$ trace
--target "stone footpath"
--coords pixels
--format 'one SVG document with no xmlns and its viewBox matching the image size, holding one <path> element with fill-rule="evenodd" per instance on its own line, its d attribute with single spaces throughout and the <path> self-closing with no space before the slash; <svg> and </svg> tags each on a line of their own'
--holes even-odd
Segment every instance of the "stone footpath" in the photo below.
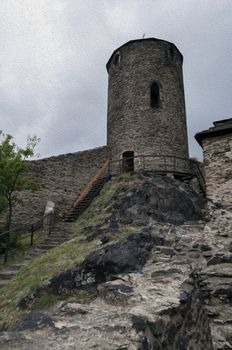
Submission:
<svg viewBox="0 0 232 350">
<path fill-rule="evenodd" d="M 73 231 L 73 223 L 58 222 L 55 226 L 51 234 L 46 236 L 44 240 L 40 243 L 28 250 L 25 255 L 18 261 L 16 259 L 11 262 L 9 261 L 6 268 L 3 268 L 0 272 L 0 288 L 4 286 L 8 281 L 16 275 L 21 268 L 27 265 L 34 259 L 44 254 L 51 249 L 56 247 L 61 244 L 70 239 L 70 237 Z"/>
</svg>

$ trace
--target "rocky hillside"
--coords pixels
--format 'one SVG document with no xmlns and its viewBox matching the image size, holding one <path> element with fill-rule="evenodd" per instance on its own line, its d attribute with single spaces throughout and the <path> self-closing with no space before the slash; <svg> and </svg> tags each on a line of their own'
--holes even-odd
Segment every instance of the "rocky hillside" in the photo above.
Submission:
<svg viewBox="0 0 232 350">
<path fill-rule="evenodd" d="M 144 173 L 118 177 L 109 181 L 96 199 L 74 226 L 72 239 L 61 246 L 49 252 L 26 267 L 0 291 L 1 323 L 0 349 L 89 349 L 114 350 L 191 349 L 195 350 L 208 349 L 232 349 L 231 304 L 232 293 L 231 284 L 231 238 L 227 230 L 229 219 L 226 210 L 212 204 L 207 207 L 206 201 L 185 183 L 166 176 Z M 221 218 L 221 211 L 225 212 L 224 221 L 220 219 L 221 231 L 216 218 Z"/>
</svg>

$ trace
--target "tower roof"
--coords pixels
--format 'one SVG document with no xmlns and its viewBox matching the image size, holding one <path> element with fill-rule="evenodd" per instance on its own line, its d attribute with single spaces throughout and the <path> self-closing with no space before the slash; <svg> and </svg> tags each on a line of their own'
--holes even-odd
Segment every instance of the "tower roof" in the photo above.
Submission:
<svg viewBox="0 0 232 350">
<path fill-rule="evenodd" d="M 182 62 L 183 60 L 183 56 L 179 50 L 176 46 L 176 45 L 168 41 L 156 38 L 144 38 L 142 39 L 137 39 L 131 40 L 122 45 L 113 51 L 113 52 L 108 61 L 106 65 L 107 71 L 109 70 L 109 67 L 112 59 L 115 53 L 121 49 L 122 48 L 128 45 L 135 43 L 141 43 L 149 41 L 157 42 L 168 43 L 168 44 L 173 46 L 179 53 L 181 57 Z"/>
</svg>

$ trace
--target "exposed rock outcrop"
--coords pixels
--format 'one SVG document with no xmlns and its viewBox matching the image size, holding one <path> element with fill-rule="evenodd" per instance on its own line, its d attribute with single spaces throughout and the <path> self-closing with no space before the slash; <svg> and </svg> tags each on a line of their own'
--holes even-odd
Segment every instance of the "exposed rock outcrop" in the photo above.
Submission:
<svg viewBox="0 0 232 350">
<path fill-rule="evenodd" d="M 102 243 L 101 247 L 89 254 L 82 263 L 52 278 L 48 284 L 39 288 L 21 300 L 20 306 L 32 311 L 14 327 L 0 334 L 0 346 L 2 350 L 17 349 L 94 349 L 133 350 L 172 349 L 179 350 L 190 349 L 195 350 L 228 349 L 232 348 L 231 307 L 232 256 L 229 250 L 231 239 L 226 232 L 227 218 L 221 225 L 220 232 L 215 220 L 222 208 L 217 208 L 212 202 L 206 214 L 205 200 L 181 181 L 152 174 L 140 174 L 120 180 L 116 179 L 106 186 L 114 188 L 104 201 L 98 202 L 99 207 L 88 215 L 100 215 L 100 220 L 85 223 L 86 240 L 100 239 Z M 37 303 L 43 296 L 56 296 L 59 301 L 45 310 L 36 310 Z"/>
<path fill-rule="evenodd" d="M 154 233 L 146 234 L 146 244 L 154 247 L 150 251 L 148 260 L 135 263 L 136 269 L 128 263 L 124 264 L 117 259 L 118 270 L 113 272 L 107 281 L 88 280 L 83 276 L 82 285 L 78 277 L 70 271 L 59 276 L 59 283 L 54 278 L 46 292 L 50 291 L 67 294 L 68 290 L 62 287 L 69 281 L 73 283 L 72 293 L 76 288 L 76 295 L 73 294 L 73 299 L 59 303 L 42 313 L 33 311 L 12 330 L 14 334 L 20 332 L 17 341 L 7 343 L 3 341 L 6 334 L 2 336 L 2 349 L 9 349 L 9 345 L 19 349 L 25 346 L 32 349 L 38 349 L 42 347 L 62 349 L 141 349 L 212 349 L 212 343 L 209 322 L 198 284 L 198 273 L 194 274 L 192 268 L 197 269 L 190 264 L 193 258 L 190 253 L 189 261 L 185 262 L 187 251 L 178 252 L 173 248 L 166 245 L 155 245 Z M 83 268 L 101 265 L 101 276 L 105 276 L 109 271 L 109 266 L 101 262 L 107 260 L 102 249 L 89 256 L 83 264 Z M 87 303 L 74 300 L 84 292 L 85 294 L 92 293 L 94 297 Z M 132 234 L 129 238 L 120 242 L 122 246 L 137 240 L 140 236 Z M 98 276 L 98 272 L 95 268 L 91 272 Z M 145 248 L 141 242 L 141 252 Z M 162 236 L 164 240 L 168 231 Z M 172 235 L 176 236 L 177 232 L 173 231 Z M 116 247 L 113 242 L 112 250 Z M 122 259 L 125 252 L 122 251 Z M 152 230 L 156 230 L 155 225 Z M 92 265 L 93 260 L 96 264 Z"/>
</svg>

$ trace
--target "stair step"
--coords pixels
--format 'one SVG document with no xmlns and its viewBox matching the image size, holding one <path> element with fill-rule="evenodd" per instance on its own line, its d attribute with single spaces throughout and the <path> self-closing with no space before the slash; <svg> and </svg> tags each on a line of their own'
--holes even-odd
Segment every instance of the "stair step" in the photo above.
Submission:
<svg viewBox="0 0 232 350">
<path fill-rule="evenodd" d="M 17 274 L 18 270 L 8 270 L 6 271 L 1 271 L 0 274 L 0 279 L 2 279 L 6 280 L 11 278 L 16 275 L 16 272 Z"/>
<path fill-rule="evenodd" d="M 13 265 L 12 266 L 13 269 L 19 269 L 27 265 L 27 263 L 25 262 L 19 262 L 21 263 L 16 263 Z"/>
<path fill-rule="evenodd" d="M 73 212 L 75 212 L 83 210 L 83 208 L 87 206 L 87 205 L 91 203 L 81 203 L 78 207 L 77 206 Z"/>
<path fill-rule="evenodd" d="M 69 218 L 71 215 L 71 217 L 75 216 L 75 217 L 81 214 L 84 210 L 81 210 L 74 212 L 69 215 Z"/>
<path fill-rule="evenodd" d="M 72 215 L 66 218 L 68 220 L 76 219 L 75 218 L 79 216 L 80 215 Z"/>
<path fill-rule="evenodd" d="M 63 232 L 56 233 L 55 235 L 51 235 L 46 238 L 48 240 L 58 240 L 58 241 L 62 238 L 67 236 L 68 234 L 61 230 Z"/>
<path fill-rule="evenodd" d="M 80 207 L 77 208 L 79 209 L 75 209 L 77 210 L 71 212 L 69 215 L 76 215 L 80 213 L 84 210 L 84 206 L 80 206 Z"/>
<path fill-rule="evenodd" d="M 39 255 L 34 256 L 36 255 L 30 256 L 29 254 L 28 256 L 24 258 L 24 260 L 27 265 L 31 263 L 33 259 L 39 256 Z"/>
<path fill-rule="evenodd" d="M 7 280 L 0 280 L 0 288 L 4 287 L 7 282 Z"/>
<path fill-rule="evenodd" d="M 61 235 L 53 238 L 51 237 L 52 238 L 47 240 L 44 242 L 49 242 L 53 243 L 51 242 L 56 242 L 58 243 L 64 240 L 65 240 L 70 236 L 68 235 Z"/>
<path fill-rule="evenodd" d="M 40 248 L 41 247 L 37 247 L 33 249 L 30 253 L 34 253 L 32 252 L 38 253 L 36 252 L 40 253 L 44 253 L 48 250 L 44 249 Z"/>
<path fill-rule="evenodd" d="M 56 236 L 56 238 L 61 239 L 68 239 L 70 236 L 70 230 L 69 233 L 65 233 L 65 235 L 63 232 Z"/>
<path fill-rule="evenodd" d="M 40 244 L 42 245 L 38 246 L 38 249 L 41 250 L 45 250 L 46 252 L 46 249 L 51 249 L 57 247 L 57 245 L 55 244 Z"/>
<path fill-rule="evenodd" d="M 70 214 L 72 215 L 76 215 L 83 212 L 86 208 L 87 210 L 87 206 L 86 205 L 82 205 L 82 207 L 81 205 L 75 213 L 75 211 Z"/>
<path fill-rule="evenodd" d="M 75 207 L 76 210 L 81 209 L 86 203 L 85 202 L 81 202 L 77 207 Z"/>
<path fill-rule="evenodd" d="M 44 242 L 44 244 L 48 245 L 46 244 L 51 245 L 58 246 L 64 243 L 66 240 L 63 239 L 59 241 L 54 241 L 56 240 L 52 241 L 48 241 Z"/>
<path fill-rule="evenodd" d="M 42 246 L 38 246 L 33 248 L 32 249 L 29 253 L 29 254 L 38 253 L 44 253 L 48 250 L 40 247 Z"/>
<path fill-rule="evenodd" d="M 66 236 L 59 236 L 61 237 L 57 236 L 55 237 L 50 237 L 44 240 L 46 241 L 43 242 L 47 242 L 45 243 L 49 242 L 53 243 L 52 242 L 58 243 L 66 238 Z"/>
<path fill-rule="evenodd" d="M 36 257 L 41 256 L 41 255 L 46 253 L 48 250 L 44 251 L 34 251 L 30 253 L 29 253 L 28 257 L 27 257 L 30 261 Z"/>
</svg>

